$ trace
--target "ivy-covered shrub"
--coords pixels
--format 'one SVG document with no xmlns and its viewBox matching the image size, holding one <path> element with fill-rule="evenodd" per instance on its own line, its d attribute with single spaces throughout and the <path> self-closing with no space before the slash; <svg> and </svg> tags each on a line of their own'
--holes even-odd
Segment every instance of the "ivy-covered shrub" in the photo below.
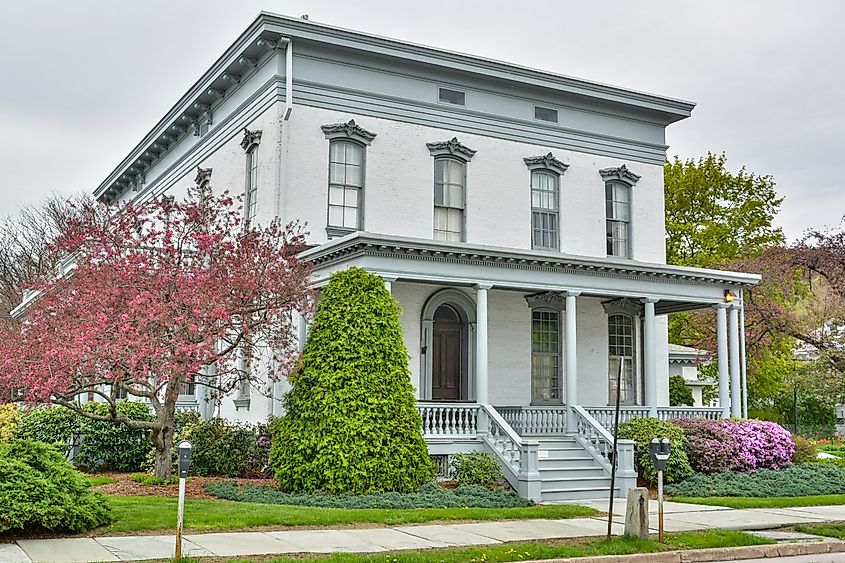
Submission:
<svg viewBox="0 0 845 563">
<path fill-rule="evenodd" d="M 792 457 L 792 463 L 795 464 L 808 463 L 817 461 L 817 455 L 819 451 L 818 445 L 815 441 L 803 436 L 793 435 L 792 438 L 795 448 Z"/>
<path fill-rule="evenodd" d="M 298 366 L 289 377 L 292 388 L 285 397 L 286 414 L 272 424 L 273 441 L 270 460 L 278 482 L 283 490 L 309 493 L 317 491 L 346 494 L 363 494 L 375 491 L 414 491 L 432 478 L 433 469 L 421 431 L 422 421 L 417 409 L 400 322 L 400 308 L 380 278 L 358 267 L 336 272 L 322 291 L 313 326 Z"/>
<path fill-rule="evenodd" d="M 679 375 L 674 375 L 669 378 L 669 401 L 671 406 L 693 406 L 694 400 L 692 390 L 686 386 L 686 383 L 683 377 Z"/>
<path fill-rule="evenodd" d="M 667 486 L 667 493 L 674 496 L 699 497 L 787 497 L 812 495 L 845 494 L 845 468 L 837 465 L 827 464 L 808 463 L 777 470 L 762 469 L 751 473 L 737 472 L 716 473 L 711 475 L 697 474 L 681 482 Z"/>
<path fill-rule="evenodd" d="M 9 441 L 13 439 L 17 436 L 17 430 L 19 422 L 20 414 L 19 410 L 16 404 L 12 403 L 0 404 L 0 441 Z"/>
<path fill-rule="evenodd" d="M 201 476 L 254 477 L 268 476 L 270 443 L 269 429 L 267 424 L 252 425 L 245 423 L 232 423 L 220 418 L 216 418 L 205 421 L 201 420 L 184 425 L 174 442 L 174 462 L 176 458 L 176 447 L 181 440 L 189 440 L 193 445 L 190 468 L 190 474 Z"/>
<path fill-rule="evenodd" d="M 446 489 L 432 482 L 425 484 L 416 492 L 409 493 L 391 492 L 375 492 L 363 495 L 295 494 L 282 492 L 270 487 L 249 485 L 239 486 L 229 482 L 205 484 L 205 491 L 216 497 L 230 500 L 284 505 L 338 508 L 368 509 L 373 508 L 398 509 L 439 508 L 501 508 L 526 507 L 534 504 L 531 500 L 522 498 L 514 492 L 501 489 L 492 490 L 478 485 L 461 485 L 454 489 Z"/>
<path fill-rule="evenodd" d="M 668 483 L 681 481 L 694 473 L 689 461 L 685 450 L 686 440 L 683 429 L 669 422 L 665 422 L 655 418 L 636 418 L 620 424 L 618 434 L 620 438 L 634 440 L 636 444 L 635 453 L 635 460 L 640 477 L 651 483 L 657 483 L 657 469 L 649 458 L 649 445 L 652 438 L 657 437 L 668 437 L 671 444 L 671 453 L 664 474 L 664 480 Z"/>
<path fill-rule="evenodd" d="M 60 452 L 50 445 L 29 440 L 14 440 L 0 443 L 0 518 L 0 533 L 12 530 L 23 530 L 32 531 L 40 529 L 78 533 L 106 524 L 111 520 L 108 505 L 102 495 L 90 491 L 85 477 L 73 468 Z"/>
<path fill-rule="evenodd" d="M 503 473 L 495 460 L 487 452 L 470 452 L 451 455 L 450 466 L 450 476 L 461 485 L 478 485 L 490 488 L 498 485 L 504 477 Z"/>
<path fill-rule="evenodd" d="M 726 420 L 674 419 L 673 423 L 683 428 L 686 435 L 686 451 L 692 467 L 698 472 L 711 473 L 730 471 L 754 471 L 758 469 L 778 469 L 791 464 L 795 446 L 790 433 L 774 422 L 755 420 Z"/>
</svg>

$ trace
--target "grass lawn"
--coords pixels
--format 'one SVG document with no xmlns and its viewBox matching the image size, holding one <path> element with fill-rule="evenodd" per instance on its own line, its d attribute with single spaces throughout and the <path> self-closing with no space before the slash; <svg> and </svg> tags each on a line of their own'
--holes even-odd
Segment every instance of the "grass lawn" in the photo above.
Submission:
<svg viewBox="0 0 845 563">
<path fill-rule="evenodd" d="M 304 560 L 337 563 L 440 563 L 491 562 L 504 562 L 604 555 L 624 555 L 638 553 L 651 553 L 670 550 L 707 548 L 770 544 L 775 542 L 741 532 L 722 530 L 711 530 L 703 532 L 691 532 L 667 534 L 665 546 L 654 540 L 640 540 L 615 537 L 609 540 L 599 539 L 584 540 L 580 539 L 543 542 L 526 542 L 480 547 L 440 549 L 372 554 L 337 553 L 327 556 L 300 557 L 233 559 L 228 561 L 287 563 L 300 563 Z"/>
<path fill-rule="evenodd" d="M 794 526 L 795 530 L 799 532 L 819 535 L 836 538 L 841 540 L 845 540 L 845 524 L 841 523 L 822 523 L 820 524 L 801 524 Z"/>
<path fill-rule="evenodd" d="M 775 508 L 798 507 L 832 505 L 845 505 L 845 495 L 840 494 L 836 495 L 822 495 L 787 497 L 688 497 L 677 496 L 671 497 L 670 501 L 677 502 L 729 507 L 739 509 L 750 508 Z"/>
<path fill-rule="evenodd" d="M 114 483 L 116 481 L 114 478 L 102 476 L 96 476 L 86 475 L 86 478 L 89 484 L 89 487 L 94 487 L 106 484 Z"/>
<path fill-rule="evenodd" d="M 323 526 L 362 523 L 393 525 L 439 521 L 470 520 L 497 520 L 537 518 L 562 519 L 595 515 L 597 511 L 591 508 L 574 505 L 551 505 L 514 508 L 364 509 L 344 509 L 290 506 L 207 499 L 187 499 L 185 509 L 185 528 L 191 532 L 235 530 L 267 526 Z M 177 505 L 177 498 L 149 496 L 107 496 L 115 521 L 111 524 L 99 529 L 102 533 L 155 531 L 175 528 Z"/>
</svg>

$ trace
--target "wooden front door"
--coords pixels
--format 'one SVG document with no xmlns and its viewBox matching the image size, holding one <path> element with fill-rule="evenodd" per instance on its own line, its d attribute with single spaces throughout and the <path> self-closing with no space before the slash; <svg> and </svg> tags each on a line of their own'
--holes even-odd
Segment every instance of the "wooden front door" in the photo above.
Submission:
<svg viewBox="0 0 845 563">
<path fill-rule="evenodd" d="M 447 305 L 443 305 L 436 310 L 434 317 L 432 344 L 432 401 L 457 401 L 463 398 L 461 389 L 463 366 L 463 346 L 464 326 L 455 310 Z"/>
</svg>

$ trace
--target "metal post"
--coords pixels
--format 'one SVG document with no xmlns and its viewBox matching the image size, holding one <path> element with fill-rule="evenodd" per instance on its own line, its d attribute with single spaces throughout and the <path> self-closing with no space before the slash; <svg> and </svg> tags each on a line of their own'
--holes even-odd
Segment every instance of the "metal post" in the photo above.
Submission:
<svg viewBox="0 0 845 563">
<path fill-rule="evenodd" d="M 186 478 L 180 476 L 179 481 L 179 491 L 177 517 L 176 543 L 175 552 L 175 559 L 178 561 L 182 559 L 182 537 L 184 513 L 184 504 L 186 489 Z"/>
<path fill-rule="evenodd" d="M 659 525 L 658 529 L 659 533 L 659 543 L 664 543 L 664 508 L 663 485 L 663 470 L 658 470 L 658 515 Z"/>
<path fill-rule="evenodd" d="M 616 471 L 618 464 L 618 430 L 620 414 L 620 395 L 621 381 L 624 364 L 624 357 L 618 356 L 619 367 L 617 371 L 616 388 L 616 395 L 613 434 L 613 443 L 611 476 L 609 506 L 608 515 L 607 538 L 610 538 L 612 531 L 613 509 L 615 490 Z"/>
</svg>

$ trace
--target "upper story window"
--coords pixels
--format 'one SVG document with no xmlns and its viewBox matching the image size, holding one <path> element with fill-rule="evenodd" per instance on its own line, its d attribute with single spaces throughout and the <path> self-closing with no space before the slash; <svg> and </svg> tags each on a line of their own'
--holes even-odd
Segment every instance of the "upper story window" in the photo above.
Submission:
<svg viewBox="0 0 845 563">
<path fill-rule="evenodd" d="M 466 164 L 474 155 L 476 151 L 468 148 L 460 143 L 456 137 L 449 141 L 426 143 L 434 159 L 434 215 L 433 235 L 436 240 L 459 242 L 465 240 L 466 174 Z"/>
<path fill-rule="evenodd" d="M 627 258 L 632 258 L 631 238 L 632 240 L 631 217 L 632 188 L 641 177 L 628 170 L 625 165 L 618 168 L 600 169 L 600 173 L 605 182 L 606 236 L 606 250 L 608 256 Z"/>
<path fill-rule="evenodd" d="M 246 152 L 246 166 L 245 181 L 244 204 L 244 216 L 247 222 L 254 219 L 257 211 L 258 191 L 258 173 L 259 155 L 258 150 L 262 134 L 261 130 L 251 131 L 244 127 L 244 137 L 241 142 L 241 146 Z"/>
<path fill-rule="evenodd" d="M 340 123 L 322 126 L 322 130 L 329 141 L 329 156 L 327 230 L 328 236 L 339 236 L 364 228 L 365 147 L 377 136 L 357 125 L 353 119 L 346 123 Z"/>
<path fill-rule="evenodd" d="M 557 110 L 539 106 L 534 106 L 534 119 L 554 123 L 558 123 L 558 112 Z"/>
<path fill-rule="evenodd" d="M 466 94 L 462 91 L 444 88 L 439 88 L 439 102 L 448 103 L 462 106 L 466 106 Z"/>
<path fill-rule="evenodd" d="M 532 248 L 555 250 L 560 249 L 560 220 L 559 216 L 560 198 L 559 179 L 569 166 L 554 157 L 551 152 L 543 156 L 525 158 L 524 160 L 530 171 L 531 207 L 531 226 Z"/>
</svg>

